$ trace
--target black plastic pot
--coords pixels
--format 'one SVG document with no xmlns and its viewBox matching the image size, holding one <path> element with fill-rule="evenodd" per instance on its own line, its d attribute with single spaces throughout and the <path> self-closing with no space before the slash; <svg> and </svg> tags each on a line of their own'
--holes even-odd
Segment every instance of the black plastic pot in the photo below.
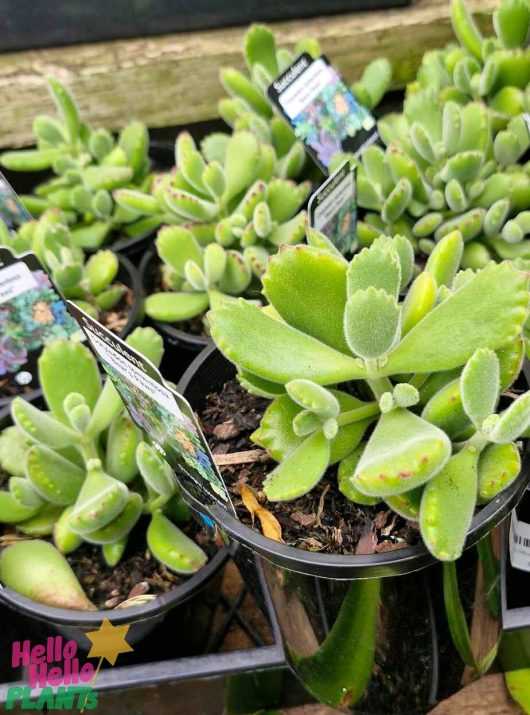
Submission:
<svg viewBox="0 0 530 715">
<path fill-rule="evenodd" d="M 386 639 L 405 649 L 394 659 L 395 669 L 386 677 L 405 683 L 408 668 L 417 653 L 423 653 L 426 671 L 437 667 L 432 655 L 429 659 L 428 632 L 420 638 L 421 626 L 433 618 L 420 610 L 426 599 L 420 596 L 424 575 L 416 573 L 438 563 L 423 544 L 385 553 L 347 556 L 304 551 L 269 539 L 246 526 L 221 506 L 215 505 L 206 510 L 230 537 L 239 543 L 238 559 L 251 558 L 256 554 L 261 556 L 265 575 L 280 626 L 289 663 L 311 694 L 332 707 L 346 707 L 356 683 L 352 676 L 336 665 L 353 659 L 359 648 L 359 629 L 355 630 L 355 620 L 363 602 L 368 614 L 360 630 L 372 628 L 377 630 L 377 644 Z M 235 375 L 235 369 L 213 345 L 194 360 L 181 380 L 179 388 L 195 410 L 200 410 L 208 393 L 219 388 Z M 519 478 L 506 490 L 474 515 L 465 548 L 473 545 L 505 517 L 521 497 L 527 483 L 530 457 L 527 449 Z M 377 689 L 388 687 L 388 681 L 381 682 L 374 691 L 374 676 L 367 689 L 367 699 L 357 706 L 356 712 L 377 713 L 390 712 L 378 706 Z M 413 711 L 421 704 L 407 701 L 406 696 L 398 712 Z M 430 697 L 428 680 L 420 685 L 425 691 L 422 705 L 427 706 Z M 377 598 L 382 605 L 378 615 L 371 610 Z M 412 636 L 412 652 L 404 647 Z M 387 609 L 388 601 L 396 605 Z"/>
<path fill-rule="evenodd" d="M 130 288 L 134 296 L 134 301 L 130 309 L 127 321 L 122 330 L 118 333 L 121 338 L 125 339 L 142 320 L 143 302 L 143 293 L 142 284 L 137 270 L 126 256 L 118 254 L 119 267 L 116 280 Z M 40 390 L 38 384 L 38 377 L 35 358 L 32 357 L 30 366 L 32 379 L 29 385 L 32 389 L 20 392 L 20 396 L 30 400 L 34 399 L 40 395 Z M 0 397 L 0 411 L 4 406 L 9 405 L 14 396 Z M 20 370 L 29 370 L 24 364 Z"/>
<path fill-rule="evenodd" d="M 207 337 L 188 333 L 175 327 L 169 323 L 147 319 L 148 323 L 154 327 L 164 338 L 165 352 L 161 368 L 162 374 L 168 379 L 175 381 L 179 379 L 195 357 L 205 348 L 212 345 L 212 340 Z M 154 246 L 147 250 L 142 259 L 139 268 L 139 274 L 143 292 L 146 297 L 154 291 L 156 272 L 161 263 Z"/>
<path fill-rule="evenodd" d="M 190 618 L 190 611 L 193 607 L 193 598 L 202 598 L 201 593 L 208 587 L 212 594 L 218 593 L 220 582 L 210 583 L 217 577 L 221 578 L 222 574 L 221 570 L 229 556 L 227 547 L 221 547 L 202 569 L 178 586 L 144 605 L 127 608 L 86 612 L 48 606 L 32 600 L 0 584 L 0 602 L 33 620 L 38 630 L 38 621 L 46 628 L 52 627 L 65 636 L 76 641 L 81 648 L 89 648 L 90 644 L 83 634 L 88 631 L 97 629 L 104 618 L 108 618 L 114 625 L 127 624 L 131 625 L 127 638 L 131 645 L 139 642 L 147 635 L 162 621 L 168 612 L 174 609 L 182 609 L 182 619 L 183 623 Z M 4 408 L 0 413 L 0 431 L 11 424 L 10 408 Z M 194 515 L 203 524 L 195 510 Z M 42 399 L 40 391 L 36 400 Z"/>
</svg>

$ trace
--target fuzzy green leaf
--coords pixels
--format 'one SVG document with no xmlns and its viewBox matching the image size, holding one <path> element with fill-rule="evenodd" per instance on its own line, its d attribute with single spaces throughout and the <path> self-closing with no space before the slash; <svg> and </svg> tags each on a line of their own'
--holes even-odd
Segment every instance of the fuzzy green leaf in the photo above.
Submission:
<svg viewBox="0 0 530 715">
<path fill-rule="evenodd" d="M 370 359 L 384 355 L 391 349 L 398 335 L 400 324 L 400 308 L 395 299 L 385 291 L 371 287 L 365 290 L 358 290 L 349 297 L 344 316 L 344 330 L 347 342 L 353 353 L 361 357 Z"/>
<path fill-rule="evenodd" d="M 499 361 L 494 351 L 489 349 L 478 349 L 467 362 L 462 373 L 460 384 L 463 407 L 475 426 L 479 429 L 484 420 L 495 410 L 499 393 L 499 384 L 500 370 Z"/>
<path fill-rule="evenodd" d="M 27 452 L 25 465 L 27 476 L 36 491 L 44 498 L 53 504 L 65 506 L 74 503 L 84 482 L 85 476 L 84 470 L 45 446 L 35 445 Z"/>
<path fill-rule="evenodd" d="M 72 445 L 79 441 L 79 434 L 75 431 L 59 422 L 48 414 L 40 410 L 32 404 L 27 402 L 23 398 L 17 397 L 12 401 L 11 408 L 11 412 L 14 422 L 25 436 L 34 442 L 39 442 L 48 446 L 54 449 L 58 449 Z"/>
<path fill-rule="evenodd" d="M 499 416 L 495 415 L 496 419 L 491 430 L 488 431 L 487 426 L 483 424 L 483 430 L 487 432 L 488 439 L 495 443 L 502 444 L 511 442 L 521 436 L 530 425 L 530 392 L 527 392 L 520 396 Z"/>
<path fill-rule="evenodd" d="M 157 560 L 172 571 L 181 574 L 192 574 L 199 570 L 207 562 L 207 557 L 202 549 L 159 511 L 153 514 L 146 533 L 147 543 L 150 551 Z"/>
<path fill-rule="evenodd" d="M 370 287 L 383 290 L 391 296 L 397 297 L 401 283 L 401 265 L 397 251 L 392 247 L 383 245 L 364 249 L 353 257 L 347 270 L 347 292 L 349 297 L 359 290 L 364 290 Z"/>
<path fill-rule="evenodd" d="M 519 474 L 521 466 L 521 455 L 515 443 L 511 442 L 506 444 L 488 444 L 480 456 L 478 466 L 478 504 L 488 503 L 498 494 L 510 485 Z"/>
</svg>

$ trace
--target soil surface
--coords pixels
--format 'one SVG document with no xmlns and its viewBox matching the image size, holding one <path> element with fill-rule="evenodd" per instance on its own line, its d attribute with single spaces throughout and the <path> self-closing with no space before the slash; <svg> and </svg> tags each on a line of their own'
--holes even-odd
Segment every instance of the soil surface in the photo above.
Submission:
<svg viewBox="0 0 530 715">
<path fill-rule="evenodd" d="M 118 304 L 111 309 L 101 313 L 99 320 L 103 325 L 113 332 L 118 334 L 122 332 L 129 318 L 130 313 L 134 304 L 135 298 L 133 291 L 129 286 L 125 286 L 126 290 Z"/>
<path fill-rule="evenodd" d="M 339 554 L 369 554 L 400 549 L 419 542 L 420 537 L 417 525 L 398 516 L 384 503 L 369 507 L 355 504 L 342 495 L 337 488 L 336 467 L 330 468 L 322 480 L 310 493 L 290 502 L 269 503 L 262 490 L 263 481 L 276 463 L 271 460 L 220 467 L 221 473 L 231 493 L 238 517 L 245 524 L 252 526 L 252 518 L 241 499 L 241 485 L 245 484 L 253 488 L 261 505 L 274 514 L 280 525 L 284 542 L 305 550 Z M 203 409 L 199 414 L 205 435 L 213 453 L 217 455 L 256 449 L 256 445 L 250 441 L 250 435 L 257 428 L 269 401 L 247 393 L 235 379 L 225 384 L 222 391 L 208 395 Z M 253 527 L 259 531 L 259 521 Z"/>
</svg>

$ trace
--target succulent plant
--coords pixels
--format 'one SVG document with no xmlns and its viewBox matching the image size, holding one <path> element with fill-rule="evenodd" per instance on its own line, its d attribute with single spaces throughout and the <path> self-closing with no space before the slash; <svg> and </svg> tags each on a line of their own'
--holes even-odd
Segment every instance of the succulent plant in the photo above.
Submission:
<svg viewBox="0 0 530 715">
<path fill-rule="evenodd" d="M 382 231 L 401 231 L 427 254 L 433 249 L 434 243 L 453 230 L 459 230 L 466 244 L 462 259 L 464 267 L 481 268 L 492 258 L 530 258 L 530 242 L 524 240 L 530 231 L 530 178 L 526 167 L 514 163 L 530 143 L 528 132 L 522 115 L 511 119 L 507 130 L 517 138 L 517 152 L 510 154 L 500 144 L 501 133 L 493 140 L 487 110 L 481 102 L 471 102 L 464 106 L 448 100 L 442 107 L 436 103 L 433 92 L 426 90 L 410 95 L 405 102 L 403 114 L 387 115 L 377 124 L 387 149 L 371 146 L 365 151 L 359 166 L 358 185 L 358 204 L 369 211 L 358 225 L 360 242 L 367 245 Z"/>
<path fill-rule="evenodd" d="M 274 114 L 270 104 L 265 96 L 265 91 L 274 79 L 286 69 L 301 52 L 308 52 L 314 59 L 321 55 L 321 50 L 318 41 L 313 38 L 303 38 L 296 45 L 293 52 L 277 46 L 274 36 L 268 27 L 261 25 L 252 25 L 244 35 L 243 54 L 248 70 L 248 76 L 234 68 L 223 68 L 220 72 L 220 80 L 229 97 L 221 99 L 218 104 L 219 114 L 234 130 L 248 129 L 254 133 L 260 142 L 273 145 L 276 156 L 274 174 L 282 178 L 296 178 L 302 175 L 315 175 L 315 170 L 306 156 L 303 144 L 297 140 L 293 131 L 284 119 Z M 351 87 L 358 100 L 369 109 L 373 109 L 380 101 L 387 89 L 391 78 L 391 66 L 386 59 L 378 59 L 368 65 L 359 81 L 355 82 Z"/>
<path fill-rule="evenodd" d="M 272 399 L 253 438 L 278 462 L 262 484 L 268 501 L 290 501 L 310 491 L 333 464 L 337 466 L 339 488 L 347 498 L 362 504 L 388 503 L 397 513 L 419 522 L 425 544 L 438 559 L 452 561 L 460 555 L 475 507 L 492 499 L 518 475 L 520 460 L 515 442 L 530 424 L 530 393 L 525 393 L 497 414 L 499 397 L 518 376 L 523 356 L 522 329 L 528 314 L 528 275 L 507 262 L 489 263 L 482 271 L 458 271 L 465 244 L 458 230 L 443 237 L 432 252 L 423 271 L 408 285 L 413 275 L 413 252 L 408 238 L 381 236 L 347 263 L 320 233 L 309 231 L 308 246 L 284 247 L 271 259 L 261 282 L 270 307 L 262 309 L 244 300 L 227 303 L 209 313 L 212 336 L 222 352 L 237 366 L 239 381 L 249 392 Z"/>
<path fill-rule="evenodd" d="M 146 534 L 147 547 L 159 562 L 179 574 L 193 574 L 204 564 L 207 557 L 197 544 L 184 534 L 174 522 L 189 521 L 190 513 L 180 496 L 172 470 L 162 457 L 144 441 L 140 431 L 124 412 L 123 405 L 110 380 L 102 387 L 96 361 L 88 349 L 79 343 L 58 341 L 48 344 L 39 358 L 39 374 L 48 412 L 20 398 L 13 399 L 11 410 L 13 425 L 0 434 L 0 464 L 9 477 L 7 491 L 0 491 L 0 523 L 15 525 L 19 534 L 29 537 L 52 537 L 56 546 L 64 555 L 72 552 L 84 542 L 101 547 L 105 561 L 111 566 L 116 565 L 123 555 L 129 534 L 143 514 L 150 516 Z M 28 577 L 21 580 L 17 574 L 31 572 L 31 547 L 26 558 L 10 558 L 4 553 L 0 562 L 0 574 L 4 584 L 17 588 L 30 597 L 52 603 L 57 591 Z M 163 350 L 161 337 L 151 328 L 138 328 L 129 336 L 128 342 L 156 363 L 160 362 Z M 55 564 L 58 557 L 50 556 Z"/>
<path fill-rule="evenodd" d="M 111 233 L 119 231 L 130 236 L 138 235 L 157 226 L 151 217 L 147 222 L 139 214 L 117 206 L 112 197 L 112 190 L 118 187 L 133 186 L 148 190 L 153 176 L 149 173 L 148 136 L 146 126 L 135 120 L 122 129 L 117 140 L 104 128 L 91 129 L 81 121 L 78 109 L 70 91 L 56 79 L 48 78 L 48 86 L 59 110 L 60 119 L 44 115 L 36 116 L 33 126 L 37 148 L 5 152 L 0 157 L 0 165 L 15 171 L 30 171 L 53 170 L 53 176 L 37 186 L 33 195 L 21 196 L 23 203 L 35 217 L 50 208 L 60 208 L 72 225 L 72 237 L 75 244 L 83 248 L 92 249 L 99 247 L 108 239 Z"/>
<path fill-rule="evenodd" d="M 451 21 L 459 45 L 449 45 L 444 49 L 427 52 L 424 56 L 416 80 L 406 89 L 410 93 L 422 88 L 435 89 L 441 102 L 454 101 L 460 104 L 481 100 L 487 105 L 495 131 L 505 128 L 510 118 L 520 115 L 524 108 L 528 111 L 530 74 L 530 50 L 527 45 L 530 22 L 530 8 L 527 0 L 501 0 L 493 17 L 495 36 L 484 38 L 475 23 L 464 0 L 451 0 Z"/>
<path fill-rule="evenodd" d="M 86 260 L 82 249 L 73 243 L 69 227 L 64 221 L 64 213 L 57 209 L 49 209 L 37 220 L 28 222 L 22 225 L 15 234 L 10 234 L 4 224 L 0 222 L 0 244 L 9 247 L 16 255 L 32 250 L 48 270 L 55 284 L 61 291 L 65 297 L 71 299 L 92 316 L 98 318 L 101 312 L 110 310 L 117 306 L 123 298 L 127 290 L 123 284 L 115 280 L 119 269 L 119 263 L 116 254 L 107 249 L 96 252 Z"/>
</svg>

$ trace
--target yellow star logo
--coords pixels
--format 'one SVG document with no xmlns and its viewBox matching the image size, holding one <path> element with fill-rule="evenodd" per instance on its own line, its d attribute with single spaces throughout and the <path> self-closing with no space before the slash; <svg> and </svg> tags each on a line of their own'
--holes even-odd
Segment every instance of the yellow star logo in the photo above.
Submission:
<svg viewBox="0 0 530 715">
<path fill-rule="evenodd" d="M 134 651 L 125 638 L 130 627 L 129 624 L 118 626 L 113 626 L 109 619 L 104 618 L 98 630 L 86 633 L 87 638 L 91 641 L 92 645 L 87 657 L 92 658 L 98 657 L 106 660 L 113 666 L 116 662 L 117 658 L 119 654 Z"/>
<path fill-rule="evenodd" d="M 108 618 L 104 618 L 99 629 L 85 634 L 87 638 L 91 641 L 92 646 L 88 654 L 88 658 L 99 657 L 99 661 L 93 678 L 90 685 L 93 689 L 101 666 L 105 658 L 113 667 L 119 654 L 133 651 L 131 645 L 127 642 L 125 638 L 130 627 L 129 624 L 114 627 Z M 81 713 L 85 712 L 84 711 L 85 700 Z"/>
</svg>

